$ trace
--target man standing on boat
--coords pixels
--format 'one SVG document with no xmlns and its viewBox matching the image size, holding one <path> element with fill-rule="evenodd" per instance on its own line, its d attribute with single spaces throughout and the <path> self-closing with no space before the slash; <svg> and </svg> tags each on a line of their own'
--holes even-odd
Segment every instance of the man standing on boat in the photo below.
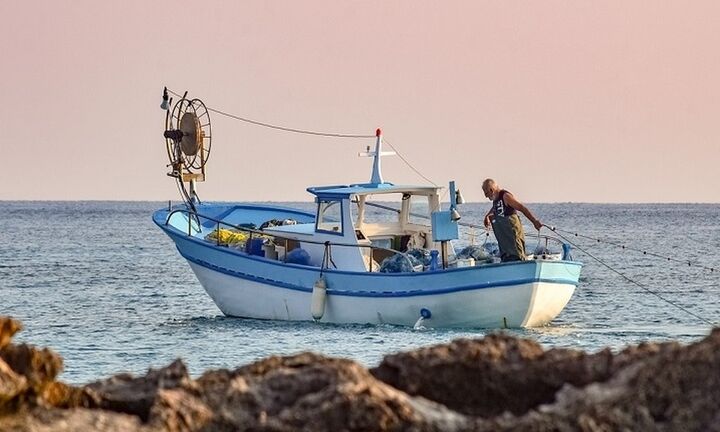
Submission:
<svg viewBox="0 0 720 432">
<path fill-rule="evenodd" d="M 503 189 L 492 179 L 484 179 L 482 186 L 484 194 L 488 199 L 493 201 L 493 205 L 484 218 L 484 225 L 489 230 L 491 225 L 497 239 L 502 261 L 517 261 L 526 259 L 523 227 L 517 212 L 522 212 L 531 222 L 536 229 L 540 230 L 542 223 L 532 214 L 530 210 L 521 203 L 508 191 Z"/>
</svg>

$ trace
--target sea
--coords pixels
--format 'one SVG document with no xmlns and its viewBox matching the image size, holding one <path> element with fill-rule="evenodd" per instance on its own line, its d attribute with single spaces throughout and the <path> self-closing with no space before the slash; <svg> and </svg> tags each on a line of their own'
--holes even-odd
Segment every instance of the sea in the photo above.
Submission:
<svg viewBox="0 0 720 432">
<path fill-rule="evenodd" d="M 580 284 L 565 310 L 550 324 L 542 328 L 497 330 L 432 328 L 427 321 L 422 328 L 381 325 L 345 325 L 257 320 L 225 317 L 207 295 L 168 237 L 150 221 L 153 211 L 167 206 L 167 202 L 136 202 L 98 201 L 78 202 L 0 201 L 0 314 L 20 320 L 24 328 L 13 341 L 51 348 L 64 358 L 64 370 L 59 380 L 78 385 L 106 378 L 123 371 L 138 375 L 182 357 L 194 377 L 209 369 L 235 368 L 272 355 L 288 355 L 308 350 L 331 356 L 353 359 L 370 368 L 378 364 L 388 354 L 448 342 L 457 338 L 480 338 L 496 330 L 536 341 L 546 348 L 571 348 L 595 352 L 607 347 L 615 351 L 644 342 L 676 340 L 687 344 L 705 337 L 720 319 L 720 204 L 591 204 L 575 203 L 529 204 L 530 209 L 545 223 L 556 227 L 574 244 L 573 257 L 584 263 Z M 490 203 L 472 203 L 461 205 L 462 221 L 479 225 Z M 463 227 L 455 249 L 485 241 L 484 230 Z M 310 203 L 275 203 L 312 210 Z"/>
</svg>

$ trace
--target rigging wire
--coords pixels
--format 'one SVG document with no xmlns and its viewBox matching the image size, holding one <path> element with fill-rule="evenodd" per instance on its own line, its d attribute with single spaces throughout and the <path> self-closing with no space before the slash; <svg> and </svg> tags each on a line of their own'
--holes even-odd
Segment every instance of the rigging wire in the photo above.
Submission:
<svg viewBox="0 0 720 432">
<path fill-rule="evenodd" d="M 230 118 L 255 125 L 288 132 L 318 136 L 341 138 L 352 138 L 365 139 L 376 138 L 376 135 L 351 134 L 320 132 L 275 125 L 246 118 L 229 113 L 215 108 L 207 107 L 207 110 Z M 387 143 L 407 166 L 411 168 L 415 173 L 434 186 L 439 187 L 437 184 L 424 175 L 411 164 L 390 142 L 383 138 L 383 142 Z M 183 97 L 169 88 L 168 92 L 178 97 Z"/>
<path fill-rule="evenodd" d="M 636 252 L 673 262 L 674 262 L 686 265 L 690 267 L 695 266 L 695 267 L 715 272 L 716 268 L 702 265 L 691 261 L 687 261 L 658 254 L 646 250 L 633 248 L 633 247 L 617 243 L 592 237 L 574 232 L 558 228 L 545 225 L 548 228 L 557 233 L 559 231 L 573 235 L 576 237 L 583 238 L 594 241 L 598 243 L 605 243 L 619 248 Z"/>
<path fill-rule="evenodd" d="M 559 233 L 557 228 L 546 225 L 543 225 L 554 232 L 564 240 L 611 271 L 617 274 L 629 282 L 639 287 L 649 293 L 654 295 L 660 299 L 699 320 L 714 327 L 714 323 L 704 318 L 684 307 L 662 296 L 662 295 L 629 277 L 617 270 L 575 243 L 560 233 Z"/>
<path fill-rule="evenodd" d="M 383 143 L 384 142 L 390 146 L 401 159 L 404 163 L 408 165 L 413 171 L 425 180 L 431 184 L 436 187 L 440 187 L 439 186 L 427 177 L 425 176 L 411 164 L 402 155 L 387 139 L 383 139 Z"/>
<path fill-rule="evenodd" d="M 218 109 L 207 107 L 208 111 L 234 119 L 252 124 L 277 130 L 310 135 L 340 138 L 375 138 L 375 135 L 352 134 L 320 132 L 286 127 L 270 124 L 234 115 Z M 178 97 L 181 97 L 181 95 L 169 89 L 168 92 Z"/>
</svg>

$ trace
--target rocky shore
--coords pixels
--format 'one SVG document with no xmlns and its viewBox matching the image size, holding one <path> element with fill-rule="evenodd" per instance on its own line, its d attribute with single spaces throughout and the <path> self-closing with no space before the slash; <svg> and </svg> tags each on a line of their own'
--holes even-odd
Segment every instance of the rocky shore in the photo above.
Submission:
<svg viewBox="0 0 720 432">
<path fill-rule="evenodd" d="M 341 431 L 346 430 L 369 431 L 612 431 L 617 430 L 720 431 L 720 329 L 713 330 L 707 338 L 688 346 L 676 343 L 644 344 L 615 353 L 607 350 L 592 354 L 570 349 L 544 349 L 534 341 L 497 334 L 474 340 L 460 339 L 451 343 L 387 356 L 377 368 L 368 370 L 354 361 L 306 353 L 285 357 L 274 356 L 233 370 L 212 370 L 193 380 L 181 360 L 141 376 L 121 374 L 80 387 L 68 385 L 56 380 L 62 369 L 62 358 L 49 349 L 11 343 L 13 335 L 22 328 L 18 321 L 0 317 L 0 431 Z"/>
</svg>

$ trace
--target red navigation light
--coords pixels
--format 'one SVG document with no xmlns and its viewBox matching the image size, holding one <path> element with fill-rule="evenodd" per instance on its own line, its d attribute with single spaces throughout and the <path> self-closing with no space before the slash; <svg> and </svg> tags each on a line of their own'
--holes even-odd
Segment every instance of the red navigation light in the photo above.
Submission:
<svg viewBox="0 0 720 432">
<path fill-rule="evenodd" d="M 382 135 L 382 132 L 380 128 L 379 127 L 376 131 L 376 137 L 378 137 Z"/>
</svg>

